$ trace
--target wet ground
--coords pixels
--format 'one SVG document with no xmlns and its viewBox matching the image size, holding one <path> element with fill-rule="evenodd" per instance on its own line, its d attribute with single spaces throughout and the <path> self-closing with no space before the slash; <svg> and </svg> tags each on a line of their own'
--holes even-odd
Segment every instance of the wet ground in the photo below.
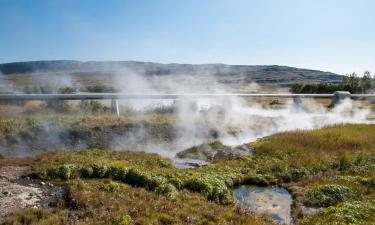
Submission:
<svg viewBox="0 0 375 225">
<path fill-rule="evenodd" d="M 63 198 L 64 192 L 63 188 L 52 184 L 31 179 L 28 175 L 30 172 L 30 167 L 5 166 L 0 168 L 0 221 L 8 214 L 21 209 L 28 208 L 55 207 Z"/>
<path fill-rule="evenodd" d="M 245 186 L 240 186 L 234 190 L 233 194 L 234 194 L 235 203 L 254 212 L 258 213 L 262 213 L 270 216 L 277 222 L 287 224 L 291 224 L 292 220 L 291 215 L 291 207 L 293 199 L 289 192 L 285 189 L 280 187 L 267 187 Z"/>
</svg>

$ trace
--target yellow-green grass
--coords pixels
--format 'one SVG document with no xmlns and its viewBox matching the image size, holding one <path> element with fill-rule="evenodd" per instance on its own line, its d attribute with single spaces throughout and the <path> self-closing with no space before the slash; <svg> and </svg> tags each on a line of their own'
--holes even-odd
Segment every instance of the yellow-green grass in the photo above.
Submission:
<svg viewBox="0 0 375 225">
<path fill-rule="evenodd" d="M 132 187 L 124 184 L 106 180 L 73 180 L 66 183 L 69 187 L 69 194 L 71 210 L 60 208 L 48 210 L 44 209 L 30 210 L 25 210 L 14 214 L 8 217 L 4 224 L 25 224 L 24 221 L 28 221 L 27 224 L 117 224 L 205 224 L 273 224 L 269 220 L 264 217 L 253 214 L 239 208 L 231 206 L 224 206 L 208 202 L 201 195 L 183 191 L 179 192 L 175 199 L 171 199 L 158 195 L 140 188 Z"/>
<path fill-rule="evenodd" d="M 26 159 L 4 160 L 0 161 L 0 165 L 13 164 L 26 164 L 32 166 L 36 175 L 43 179 L 49 179 L 57 184 L 65 184 L 74 188 L 77 182 L 83 183 L 82 193 L 85 189 L 90 190 L 91 185 L 108 185 L 106 179 L 112 179 L 116 181 L 116 185 L 102 188 L 101 190 L 117 190 L 117 184 L 123 187 L 140 190 L 153 196 L 159 196 L 169 202 L 178 201 L 185 207 L 190 204 L 188 200 L 181 200 L 183 195 L 190 196 L 200 196 L 204 208 L 199 209 L 205 214 L 206 204 L 219 207 L 228 212 L 236 212 L 231 198 L 230 189 L 238 184 L 279 185 L 284 186 L 292 192 L 294 197 L 293 214 L 297 224 L 332 224 L 334 215 L 339 217 L 336 221 L 349 221 L 353 224 L 370 224 L 374 219 L 375 212 L 373 208 L 360 211 L 361 207 L 372 205 L 375 199 L 375 154 L 374 125 L 336 125 L 317 130 L 284 132 L 260 139 L 256 142 L 249 145 L 255 149 L 255 155 L 235 158 L 218 160 L 207 166 L 194 169 L 176 169 L 169 160 L 154 154 L 127 152 L 117 152 L 100 150 L 68 151 L 54 152 Z M 302 212 L 302 205 L 330 207 L 312 216 L 308 216 Z M 230 219 L 236 223 L 243 223 L 238 213 Z M 96 202 L 89 196 L 80 202 Z M 13 216 L 13 220 L 20 219 L 21 213 Z M 109 214 L 105 218 L 109 221 L 115 215 Z M 120 173 L 118 169 L 127 174 L 124 178 Z M 173 219 L 177 221 L 183 220 L 172 215 Z M 138 218 L 148 219 L 147 215 L 142 215 Z M 131 215 L 125 210 L 122 215 Z M 67 213 L 67 209 L 63 208 L 61 212 Z M 83 213 L 82 208 L 75 213 Z M 352 202 L 356 202 L 354 206 L 348 205 Z M 143 198 L 138 196 L 139 201 Z M 346 213 L 341 213 L 343 209 Z"/>
</svg>

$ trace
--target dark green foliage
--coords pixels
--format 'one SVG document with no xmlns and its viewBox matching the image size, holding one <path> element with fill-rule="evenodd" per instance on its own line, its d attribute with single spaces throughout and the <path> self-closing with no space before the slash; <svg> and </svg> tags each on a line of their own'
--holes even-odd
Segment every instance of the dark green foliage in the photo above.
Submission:
<svg viewBox="0 0 375 225">
<path fill-rule="evenodd" d="M 329 207 L 320 211 L 316 214 L 307 217 L 302 221 L 298 224 L 304 225 L 317 224 L 342 224 L 361 225 L 365 225 L 374 224 L 375 218 L 375 201 L 370 200 L 368 201 L 347 201 L 334 206 Z"/>
<path fill-rule="evenodd" d="M 321 185 L 308 189 L 307 191 L 305 203 L 308 205 L 315 206 L 319 206 L 323 207 L 330 206 L 349 198 L 354 192 L 352 189 L 346 186 L 331 184 L 329 185 Z"/>
<path fill-rule="evenodd" d="M 349 75 L 343 76 L 342 81 L 339 83 L 322 82 L 318 83 L 305 83 L 307 84 L 300 83 L 296 83 L 291 86 L 291 91 L 294 93 L 332 93 L 335 91 L 348 91 L 351 93 L 367 93 L 375 87 L 375 76 L 373 79 L 371 73 L 366 70 L 362 77 L 358 77 L 355 73 Z"/>
<path fill-rule="evenodd" d="M 266 174 L 259 174 L 252 172 L 245 176 L 243 181 L 242 183 L 246 185 L 252 185 L 267 186 L 272 185 L 276 183 L 276 180 L 274 176 Z"/>
<path fill-rule="evenodd" d="M 103 165 L 94 165 L 92 166 L 93 172 L 93 177 L 98 178 L 107 178 L 107 175 L 108 167 Z"/>
<path fill-rule="evenodd" d="M 196 192 L 198 192 L 204 195 L 210 200 L 218 202 L 225 204 L 231 203 L 232 202 L 232 198 L 230 190 L 229 190 L 224 181 L 221 180 L 216 178 L 217 177 L 212 176 L 204 175 L 206 176 L 194 177 L 190 179 L 186 182 L 185 187 L 189 190 Z"/>
<path fill-rule="evenodd" d="M 72 164 L 65 164 L 55 168 L 51 168 L 47 170 L 47 176 L 50 178 L 55 179 L 53 178 L 58 178 L 66 180 L 72 178 L 73 175 L 77 166 L 76 166 Z"/>
<path fill-rule="evenodd" d="M 86 178 L 90 178 L 94 177 L 94 171 L 92 167 L 93 166 L 85 166 L 80 169 L 81 177 Z"/>
<path fill-rule="evenodd" d="M 135 169 L 130 169 L 126 177 L 126 183 L 136 186 L 145 188 L 148 190 L 154 190 L 159 186 L 164 183 L 166 183 L 166 179 L 160 176 L 156 175 L 148 174 Z"/>
<path fill-rule="evenodd" d="M 156 194 L 157 193 L 163 195 L 169 198 L 174 198 L 177 194 L 177 190 L 175 186 L 171 184 L 163 184 L 159 186 L 155 189 Z"/>
</svg>

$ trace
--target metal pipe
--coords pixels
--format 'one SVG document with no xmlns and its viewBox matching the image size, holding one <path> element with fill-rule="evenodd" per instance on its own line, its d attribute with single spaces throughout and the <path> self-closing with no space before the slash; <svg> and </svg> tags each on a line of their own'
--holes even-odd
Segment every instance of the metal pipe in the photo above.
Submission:
<svg viewBox="0 0 375 225">
<path fill-rule="evenodd" d="M 78 100 L 101 99 L 167 99 L 190 98 L 207 98 L 230 97 L 266 97 L 289 98 L 299 97 L 302 98 L 330 98 L 334 97 L 334 94 L 274 94 L 264 93 L 266 94 L 258 93 L 226 93 L 212 94 L 198 93 L 188 94 L 184 93 L 176 94 L 125 94 L 103 93 L 95 93 L 93 94 L 0 94 L 0 100 L 49 100 L 53 99 L 58 100 Z M 374 94 L 354 94 L 350 97 L 362 98 L 375 97 Z"/>
</svg>

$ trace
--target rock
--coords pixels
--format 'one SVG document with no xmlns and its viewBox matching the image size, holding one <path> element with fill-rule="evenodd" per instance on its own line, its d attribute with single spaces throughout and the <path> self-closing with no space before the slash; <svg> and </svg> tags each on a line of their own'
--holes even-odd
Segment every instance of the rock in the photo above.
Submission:
<svg viewBox="0 0 375 225">
<path fill-rule="evenodd" d="M 231 157 L 233 155 L 229 152 L 227 152 L 222 150 L 218 150 L 214 153 L 213 158 L 213 160 L 215 160 L 227 158 Z"/>
<path fill-rule="evenodd" d="M 40 185 L 44 186 L 45 184 L 45 182 L 40 182 Z"/>
<path fill-rule="evenodd" d="M 218 141 L 213 141 L 215 142 L 208 143 L 204 143 L 200 145 L 192 147 L 178 153 L 177 153 L 176 157 L 182 159 L 184 158 L 200 160 L 205 161 L 210 161 L 214 159 L 214 154 L 220 154 L 217 156 L 223 155 L 223 153 L 218 153 L 218 151 L 226 152 L 230 152 L 231 148 L 222 144 L 222 143 Z"/>
</svg>

